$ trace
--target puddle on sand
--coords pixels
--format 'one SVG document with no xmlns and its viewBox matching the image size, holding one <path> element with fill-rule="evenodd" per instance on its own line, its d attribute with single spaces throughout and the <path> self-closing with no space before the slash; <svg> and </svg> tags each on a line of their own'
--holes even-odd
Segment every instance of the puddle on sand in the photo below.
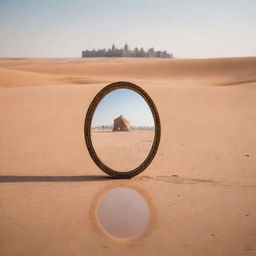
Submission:
<svg viewBox="0 0 256 256">
<path fill-rule="evenodd" d="M 98 204 L 97 210 L 97 217 L 100 224 L 104 231 L 114 237 L 121 238 L 134 238 L 139 236 L 143 234 L 147 228 L 149 224 L 150 218 L 150 213 L 148 205 L 144 198 L 136 191 L 132 189 L 124 187 L 120 187 L 111 190 L 104 195 L 100 200 Z"/>
</svg>

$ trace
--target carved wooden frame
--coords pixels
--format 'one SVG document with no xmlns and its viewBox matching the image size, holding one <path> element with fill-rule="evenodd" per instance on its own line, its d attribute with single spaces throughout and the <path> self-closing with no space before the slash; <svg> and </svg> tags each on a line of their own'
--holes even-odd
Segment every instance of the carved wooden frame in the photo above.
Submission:
<svg viewBox="0 0 256 256">
<path fill-rule="evenodd" d="M 161 134 L 161 128 L 159 115 L 156 106 L 151 98 L 143 89 L 136 85 L 129 82 L 120 81 L 122 82 L 115 82 L 108 85 L 98 92 L 98 93 L 94 98 L 88 108 L 85 119 L 84 128 L 84 132 L 85 142 L 90 155 L 93 160 L 98 167 L 104 172 L 115 178 L 130 178 L 144 171 L 149 165 L 152 161 L 155 156 L 159 146 Z M 93 146 L 91 138 L 91 124 L 94 113 L 99 103 L 103 98 L 105 96 L 111 92 L 118 89 L 129 89 L 134 91 L 138 93 L 146 102 L 150 108 L 154 119 L 155 129 L 155 134 L 153 143 L 150 152 L 146 158 L 139 166 L 132 170 L 124 172 L 112 169 L 103 163 L 98 156 Z"/>
</svg>

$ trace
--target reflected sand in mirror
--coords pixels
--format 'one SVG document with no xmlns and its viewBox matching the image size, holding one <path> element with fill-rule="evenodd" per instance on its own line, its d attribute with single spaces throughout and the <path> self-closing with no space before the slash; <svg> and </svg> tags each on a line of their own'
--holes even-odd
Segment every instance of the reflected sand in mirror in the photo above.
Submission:
<svg viewBox="0 0 256 256">
<path fill-rule="evenodd" d="M 104 195 L 100 200 L 97 207 L 97 218 L 101 227 L 105 232 L 113 237 L 120 238 L 134 238 L 139 236 L 143 234 L 146 230 L 149 224 L 150 217 L 150 213 L 148 205 L 144 198 L 136 191 L 132 189 L 124 187 L 120 187 L 111 190 Z"/>
<path fill-rule="evenodd" d="M 93 117 L 91 131 L 92 140 L 94 148 L 98 156 L 104 164 L 117 171 L 129 171 L 134 169 L 140 165 L 145 159 L 149 153 L 153 143 L 155 131 L 154 126 L 154 120 L 150 109 L 145 100 L 137 93 L 128 89 L 118 89 L 113 91 L 104 97 L 97 107 Z"/>
</svg>

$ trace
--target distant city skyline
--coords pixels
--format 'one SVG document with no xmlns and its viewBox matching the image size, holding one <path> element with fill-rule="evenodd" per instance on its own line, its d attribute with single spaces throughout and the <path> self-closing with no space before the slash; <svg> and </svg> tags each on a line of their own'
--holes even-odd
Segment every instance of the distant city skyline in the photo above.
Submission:
<svg viewBox="0 0 256 256">
<path fill-rule="evenodd" d="M 88 50 L 89 49 L 82 50 L 82 57 L 84 58 L 97 57 L 130 57 L 157 58 L 173 58 L 173 54 L 171 53 L 167 53 L 167 51 L 159 51 L 154 49 L 153 47 L 147 50 L 146 50 L 142 47 L 136 47 L 132 50 L 127 43 L 125 44 L 123 48 L 117 48 L 114 43 L 113 43 L 111 48 L 105 49 L 107 48 Z"/>
<path fill-rule="evenodd" d="M 166 50 L 173 53 L 176 58 L 200 58 L 246 56 L 256 56 L 256 0 L 199 0 L 195 1 L 189 0 L 110 0 L 106 1 L 102 0 L 42 0 L 38 1 L 30 0 L 0 0 L 0 29 L 1 33 L 0 48 L 0 57 L 81 57 L 81 49 L 100 49 L 109 47 L 114 41 L 117 48 L 121 48 L 126 42 L 132 48 L 142 46 L 146 49 L 153 47 L 158 50 Z"/>
<path fill-rule="evenodd" d="M 92 128 L 102 126 L 102 125 L 107 126 L 111 126 L 116 118 L 122 115 L 129 120 L 132 126 L 141 126 L 139 127 L 146 126 L 150 127 L 154 126 L 154 120 L 151 111 L 149 107 L 143 98 L 137 93 L 131 90 L 127 89 L 117 89 L 106 95 L 101 101 L 97 107 L 93 117 L 92 124 Z"/>
</svg>

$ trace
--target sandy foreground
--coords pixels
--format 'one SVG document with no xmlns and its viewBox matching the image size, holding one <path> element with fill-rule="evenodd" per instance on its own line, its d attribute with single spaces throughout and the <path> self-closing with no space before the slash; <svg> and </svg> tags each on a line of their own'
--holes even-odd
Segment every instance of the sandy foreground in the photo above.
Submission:
<svg viewBox="0 0 256 256">
<path fill-rule="evenodd" d="M 0 234 L 0 255 L 35 255 L 39 256 L 52 255 L 195 255 L 256 256 L 256 71 L 256 57 L 195 60 L 117 59 L 0 59 Z M 109 178 L 94 164 L 86 148 L 83 136 L 83 125 L 86 112 L 91 101 L 98 91 L 109 83 L 121 80 L 132 82 L 144 88 L 154 101 L 160 114 L 162 134 L 159 150 L 151 165 L 141 174 L 129 180 L 114 180 Z M 131 239 L 119 239 L 109 235 L 104 231 L 97 218 L 97 208 L 101 199 L 108 192 L 121 187 L 129 188 L 140 194 L 147 204 L 150 212 L 147 228 L 141 236 Z"/>
</svg>

